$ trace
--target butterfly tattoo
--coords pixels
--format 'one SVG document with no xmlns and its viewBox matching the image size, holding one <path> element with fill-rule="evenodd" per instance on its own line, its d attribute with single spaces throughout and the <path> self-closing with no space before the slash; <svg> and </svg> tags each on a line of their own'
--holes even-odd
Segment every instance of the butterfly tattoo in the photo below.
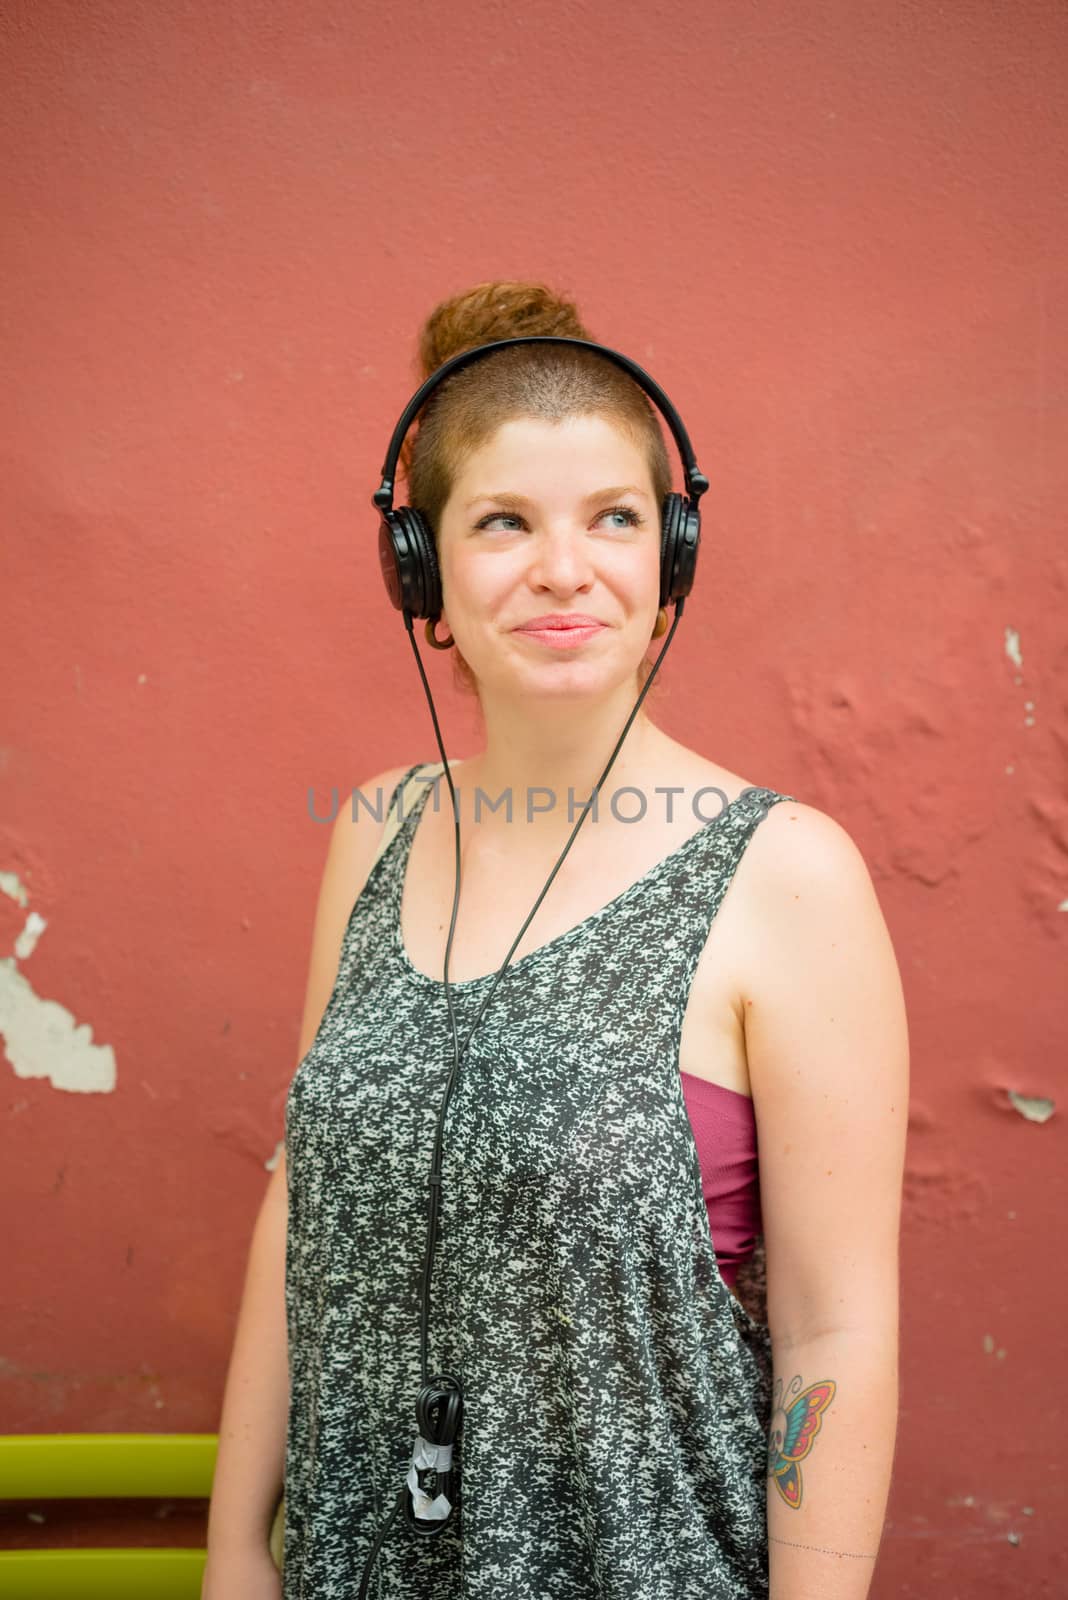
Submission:
<svg viewBox="0 0 1068 1600">
<path fill-rule="evenodd" d="M 784 1396 L 782 1378 L 776 1380 L 768 1443 L 768 1472 L 785 1503 L 795 1509 L 801 1505 L 803 1489 L 800 1463 L 810 1451 L 822 1424 L 822 1414 L 836 1393 L 836 1384 L 829 1379 L 810 1384 L 798 1393 L 801 1382 L 800 1376 L 795 1376 Z"/>
</svg>

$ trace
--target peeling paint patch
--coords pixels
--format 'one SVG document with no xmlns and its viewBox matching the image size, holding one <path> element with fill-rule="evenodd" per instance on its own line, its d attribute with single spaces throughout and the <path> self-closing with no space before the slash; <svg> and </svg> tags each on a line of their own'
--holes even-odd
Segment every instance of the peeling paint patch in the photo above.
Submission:
<svg viewBox="0 0 1068 1600">
<path fill-rule="evenodd" d="M 28 903 L 28 892 L 16 873 L 5 871 L 0 871 L 0 891 L 6 894 L 24 909 Z"/>
<path fill-rule="evenodd" d="M 1007 1091 L 1009 1100 L 1017 1111 L 1027 1120 L 1040 1123 L 1046 1122 L 1054 1113 L 1055 1103 L 1051 1098 L 1024 1096 L 1010 1089 Z"/>
<path fill-rule="evenodd" d="M 0 1029 L 6 1057 L 19 1077 L 48 1077 L 55 1088 L 74 1092 L 97 1093 L 114 1091 L 116 1081 L 116 1058 L 112 1046 L 92 1043 L 92 1027 L 86 1023 L 78 1023 L 72 1013 L 57 1002 L 39 997 L 11 958 L 0 959 Z"/>
<path fill-rule="evenodd" d="M 1068 899 L 1063 900 L 1065 901 L 1060 902 L 1057 909 L 1063 912 L 1068 912 Z"/>
<path fill-rule="evenodd" d="M 47 920 L 35 912 L 30 912 L 23 928 L 16 940 L 14 948 L 15 956 L 20 960 L 25 960 L 32 954 L 41 935 L 47 926 Z"/>
<path fill-rule="evenodd" d="M 277 1169 L 284 1147 L 284 1139 L 277 1143 L 273 1154 L 266 1160 L 265 1164 L 266 1170 L 273 1171 Z"/>
<path fill-rule="evenodd" d="M 1020 648 L 1020 636 L 1017 630 L 1007 626 L 1005 630 L 1005 651 L 1007 655 L 1017 669 L 1022 669 L 1022 656 Z"/>
</svg>

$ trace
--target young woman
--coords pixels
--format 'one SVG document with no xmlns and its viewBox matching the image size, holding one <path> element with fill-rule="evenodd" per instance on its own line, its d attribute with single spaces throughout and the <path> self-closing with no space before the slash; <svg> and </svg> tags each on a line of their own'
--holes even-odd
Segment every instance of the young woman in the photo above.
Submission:
<svg viewBox="0 0 1068 1600">
<path fill-rule="evenodd" d="M 648 675 L 650 642 L 660 636 L 660 510 L 672 473 L 659 422 L 644 393 L 619 366 L 575 346 L 519 346 L 482 357 L 444 380 L 423 412 L 406 457 L 409 499 L 433 529 L 444 602 L 430 642 L 454 650 L 460 678 L 477 696 L 483 735 L 478 753 L 450 763 L 460 813 L 462 889 L 449 955 L 450 1017 L 442 966 L 454 894 L 454 818 L 439 762 L 416 763 L 373 776 L 335 822 L 319 901 L 298 1066 L 286 1102 L 286 1149 L 256 1226 L 221 1422 L 204 1600 L 310 1596 L 498 1600 L 862 1599 L 868 1594 L 886 1507 L 897 1415 L 898 1235 L 908 1091 L 907 1025 L 895 954 L 863 859 L 844 828 L 822 812 L 741 776 L 666 734 L 641 707 L 597 799 L 490 999 L 498 971 L 591 794 Z M 454 1449 L 459 1504 L 433 1539 L 390 1514 L 412 1466 L 429 1180 L 438 1110 L 453 1066 L 453 1021 L 464 1052 L 445 1123 L 429 1332 L 432 1370 L 463 1376 L 463 1423 Z M 527 333 L 591 340 L 573 305 L 539 285 L 491 283 L 439 305 L 421 335 L 425 375 L 462 350 Z M 280 1578 L 267 1541 L 284 1476 L 284 1561 Z M 706 548 L 693 587 L 716 605 L 715 554 Z M 691 686 L 702 700 L 715 692 L 712 669 Z"/>
</svg>

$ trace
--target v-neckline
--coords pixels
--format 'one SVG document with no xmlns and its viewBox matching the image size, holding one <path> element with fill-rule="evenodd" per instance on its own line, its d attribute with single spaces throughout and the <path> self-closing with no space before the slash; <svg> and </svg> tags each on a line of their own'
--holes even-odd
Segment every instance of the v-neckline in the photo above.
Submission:
<svg viewBox="0 0 1068 1600">
<path fill-rule="evenodd" d="M 695 843 L 717 828 L 751 796 L 771 793 L 757 786 L 750 786 L 742 791 L 711 819 L 614 897 L 569 928 L 520 957 L 510 959 L 505 974 L 521 970 L 572 942 L 589 928 L 624 905 L 651 881 L 692 849 Z M 402 861 L 399 865 L 392 917 L 394 951 L 401 965 L 413 982 L 436 991 L 444 991 L 445 982 L 421 971 L 414 965 L 404 943 L 402 927 L 403 897 L 411 851 L 419 821 L 432 786 L 427 783 L 423 794 L 409 811 L 405 822 L 408 832 Z M 449 991 L 473 991 L 495 979 L 500 966 L 491 972 L 467 979 L 449 979 Z"/>
</svg>

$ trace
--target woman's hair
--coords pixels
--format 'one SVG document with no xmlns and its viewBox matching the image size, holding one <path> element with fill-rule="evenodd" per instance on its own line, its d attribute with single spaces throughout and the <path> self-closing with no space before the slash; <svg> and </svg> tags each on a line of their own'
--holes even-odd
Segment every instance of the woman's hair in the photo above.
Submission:
<svg viewBox="0 0 1068 1600">
<path fill-rule="evenodd" d="M 660 504 L 671 488 L 671 468 L 658 415 L 642 388 L 620 367 L 594 352 L 562 346 L 529 345 L 498 351 L 459 370 L 437 387 L 401 450 L 400 463 L 408 485 L 408 504 L 422 512 L 437 540 L 441 516 L 463 463 L 508 421 L 525 416 L 554 423 L 576 415 L 599 415 L 617 426 L 645 453 L 654 490 L 658 527 Z M 435 306 L 420 332 L 417 363 L 420 383 L 456 354 L 483 344 L 524 335 L 549 335 L 593 341 L 574 304 L 542 283 L 497 281 L 480 284 Z M 458 686 L 478 693 L 474 675 L 456 646 L 453 655 Z M 639 684 L 644 685 L 652 664 L 644 657 L 639 669 Z"/>
</svg>

